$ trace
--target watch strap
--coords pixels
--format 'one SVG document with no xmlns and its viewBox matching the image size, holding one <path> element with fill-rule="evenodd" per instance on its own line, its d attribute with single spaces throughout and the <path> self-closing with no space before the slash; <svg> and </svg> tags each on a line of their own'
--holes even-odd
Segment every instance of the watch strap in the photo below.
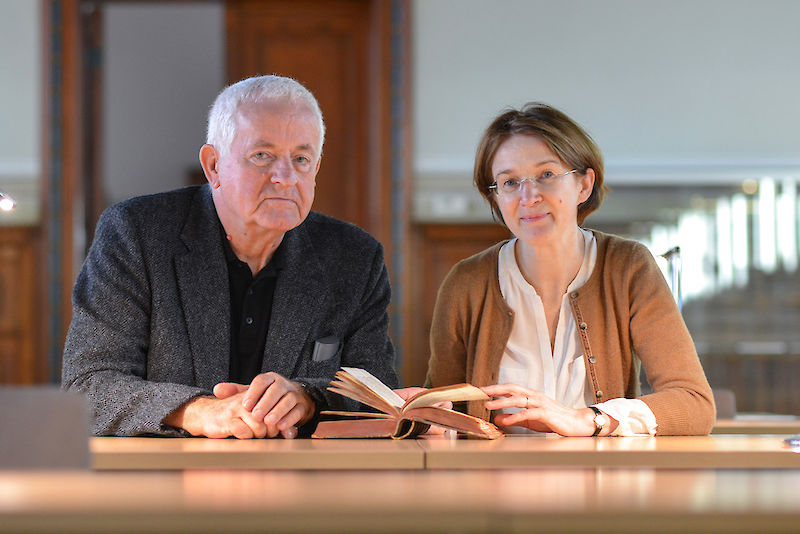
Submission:
<svg viewBox="0 0 800 534">
<path fill-rule="evenodd" d="M 595 413 L 595 417 L 593 418 L 593 422 L 595 426 L 595 430 L 591 437 L 597 437 L 603 429 L 604 425 L 598 423 L 598 416 L 604 415 L 597 407 L 593 406 L 588 407 Z"/>
</svg>

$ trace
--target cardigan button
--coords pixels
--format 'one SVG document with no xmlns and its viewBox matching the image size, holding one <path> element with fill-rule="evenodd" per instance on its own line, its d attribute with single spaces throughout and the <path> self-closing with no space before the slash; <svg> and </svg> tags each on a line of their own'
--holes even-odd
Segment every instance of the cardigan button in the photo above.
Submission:
<svg viewBox="0 0 800 534">
<path fill-rule="evenodd" d="M 602 390 L 598 390 L 595 394 L 596 398 L 600 399 L 601 397 L 602 399 L 603 394 Z"/>
<path fill-rule="evenodd" d="M 596 361 L 596 357 L 594 356 L 590 356 L 588 359 L 589 363 L 594 364 Z"/>
<path fill-rule="evenodd" d="M 582 322 L 579 324 L 579 328 L 582 330 L 587 330 L 588 326 L 586 322 Z"/>
</svg>

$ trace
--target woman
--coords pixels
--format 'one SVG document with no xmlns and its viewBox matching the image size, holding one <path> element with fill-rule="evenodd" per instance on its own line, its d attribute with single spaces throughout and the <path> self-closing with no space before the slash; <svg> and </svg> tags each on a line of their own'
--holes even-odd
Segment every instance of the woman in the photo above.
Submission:
<svg viewBox="0 0 800 534">
<path fill-rule="evenodd" d="M 609 435 L 708 434 L 716 417 L 713 398 L 689 334 L 660 270 L 648 250 L 637 242 L 580 227 L 587 216 L 601 205 L 604 193 L 602 155 L 590 137 L 566 115 L 549 106 L 536 103 L 500 114 L 485 131 L 476 154 L 474 184 L 515 237 L 458 263 L 447 276 L 438 293 L 431 332 L 431 353 L 427 383 L 432 387 L 467 381 L 479 386 L 494 400 L 470 403 L 468 413 L 488 419 L 494 410 L 494 422 L 509 432 L 543 431 L 573 436 Z M 640 396 L 640 360 L 643 364 L 654 393 Z"/>
</svg>

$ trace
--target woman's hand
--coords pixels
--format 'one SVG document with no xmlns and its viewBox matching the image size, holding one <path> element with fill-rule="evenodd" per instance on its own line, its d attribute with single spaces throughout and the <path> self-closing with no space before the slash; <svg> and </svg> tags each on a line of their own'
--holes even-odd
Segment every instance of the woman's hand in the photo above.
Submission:
<svg viewBox="0 0 800 534">
<path fill-rule="evenodd" d="M 564 436 L 590 436 L 595 432 L 594 413 L 590 408 L 576 409 L 566 407 L 538 391 L 529 389 L 512 383 L 503 384 L 481 387 L 486 394 L 496 398 L 485 403 L 486 408 L 490 410 L 498 410 L 508 408 L 520 408 L 520 411 L 512 414 L 497 414 L 494 419 L 495 424 L 506 427 L 511 426 L 519 426 L 542 432 L 555 432 Z M 616 421 L 608 417 L 610 423 L 601 434 L 606 435 L 618 425 Z"/>
<path fill-rule="evenodd" d="M 406 402 L 409 398 L 418 393 L 426 390 L 426 388 L 416 387 L 409 387 L 405 388 L 401 388 L 392 390 L 401 397 Z"/>
</svg>

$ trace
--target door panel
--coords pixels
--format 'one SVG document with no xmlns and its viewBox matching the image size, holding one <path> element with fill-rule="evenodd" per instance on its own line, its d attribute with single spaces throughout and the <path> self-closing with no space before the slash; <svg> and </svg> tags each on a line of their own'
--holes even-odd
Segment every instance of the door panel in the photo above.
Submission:
<svg viewBox="0 0 800 534">
<path fill-rule="evenodd" d="M 227 11 L 227 43 L 228 77 L 231 82 L 256 74 L 279 74 L 293 77 L 305 85 L 317 98 L 322 109 L 327 131 L 321 168 L 318 176 L 314 209 L 372 230 L 367 217 L 368 182 L 367 123 L 369 119 L 368 98 L 371 89 L 368 85 L 369 56 L 367 48 L 369 33 L 369 13 L 372 1 L 332 2 L 300 2 L 279 0 L 268 2 L 230 2 Z M 389 180 L 389 176 L 372 178 Z"/>
</svg>

